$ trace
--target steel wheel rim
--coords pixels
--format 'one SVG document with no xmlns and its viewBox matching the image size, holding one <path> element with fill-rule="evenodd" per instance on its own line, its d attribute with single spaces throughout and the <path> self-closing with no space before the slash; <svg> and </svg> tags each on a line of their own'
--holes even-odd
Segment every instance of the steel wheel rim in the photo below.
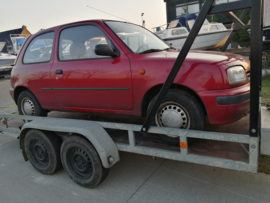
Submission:
<svg viewBox="0 0 270 203">
<path fill-rule="evenodd" d="M 31 149 L 31 154 L 35 161 L 42 166 L 45 167 L 49 164 L 49 155 L 47 150 L 44 144 L 40 141 L 34 141 L 30 144 L 32 151 Z"/>
<path fill-rule="evenodd" d="M 29 115 L 34 116 L 35 114 L 35 107 L 33 102 L 27 97 L 25 97 L 21 102 L 21 109 L 23 114 L 25 115 Z"/>
<path fill-rule="evenodd" d="M 89 155 L 82 149 L 78 147 L 74 147 L 74 148 L 69 149 L 67 153 L 67 161 L 69 166 L 70 166 L 77 176 L 84 178 L 89 178 L 92 176 L 93 172 L 93 167 L 91 159 Z"/>
<path fill-rule="evenodd" d="M 175 102 L 164 102 L 159 108 L 157 113 L 155 117 L 155 122 L 157 126 L 164 127 L 170 127 L 184 129 L 189 129 L 190 127 L 190 117 L 186 109 L 181 105 Z"/>
</svg>

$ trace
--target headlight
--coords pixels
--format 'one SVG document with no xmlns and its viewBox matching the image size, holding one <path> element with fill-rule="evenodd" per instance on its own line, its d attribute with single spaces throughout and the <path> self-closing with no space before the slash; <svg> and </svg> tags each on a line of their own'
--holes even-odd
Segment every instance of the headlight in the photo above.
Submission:
<svg viewBox="0 0 270 203">
<path fill-rule="evenodd" d="M 247 80 L 246 73 L 243 67 L 239 66 L 234 66 L 236 67 L 232 67 L 227 70 L 228 80 L 230 85 L 232 85 L 244 82 Z"/>
</svg>

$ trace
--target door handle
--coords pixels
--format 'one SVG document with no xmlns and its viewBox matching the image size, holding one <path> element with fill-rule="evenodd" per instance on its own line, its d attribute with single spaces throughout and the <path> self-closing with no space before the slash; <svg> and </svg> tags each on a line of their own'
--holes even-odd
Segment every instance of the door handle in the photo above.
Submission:
<svg viewBox="0 0 270 203">
<path fill-rule="evenodd" d="M 54 72 L 57 74 L 63 74 L 63 70 L 59 69 Z"/>
</svg>

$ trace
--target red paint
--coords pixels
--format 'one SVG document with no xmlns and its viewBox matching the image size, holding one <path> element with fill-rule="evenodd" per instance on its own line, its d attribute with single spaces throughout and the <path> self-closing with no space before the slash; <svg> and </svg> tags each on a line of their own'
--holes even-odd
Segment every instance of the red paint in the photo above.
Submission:
<svg viewBox="0 0 270 203">
<path fill-rule="evenodd" d="M 14 91 L 17 96 L 20 86 L 29 89 L 36 97 L 44 109 L 55 110 L 92 112 L 137 115 L 142 115 L 142 104 L 143 98 L 149 89 L 164 83 L 179 52 L 173 51 L 166 51 L 142 54 L 138 54 L 132 53 L 110 29 L 100 20 L 94 20 L 68 24 L 59 26 L 41 31 L 33 35 L 27 40 L 19 54 L 11 75 L 11 94 L 14 99 Z M 249 101 L 234 105 L 229 105 L 221 106 L 216 104 L 215 98 L 219 96 L 236 95 L 249 92 L 249 81 L 239 84 L 233 86 L 228 83 L 227 76 L 227 69 L 232 66 L 241 65 L 249 72 L 249 61 L 241 56 L 227 53 L 196 51 L 190 51 L 173 83 L 183 86 L 198 95 L 203 103 L 208 115 L 210 123 L 217 124 L 221 124 L 233 122 L 241 118 L 242 114 L 249 112 Z M 105 33 L 115 46 L 119 53 L 119 57 L 102 59 L 70 61 L 63 62 L 58 60 L 57 54 L 59 34 L 63 28 L 87 24 L 96 25 Z M 52 52 L 51 62 L 35 64 L 22 64 L 23 56 L 28 44 L 37 36 L 48 31 L 55 31 L 55 37 Z M 41 88 L 100 88 L 95 90 L 41 90 Z M 106 88 L 126 88 L 126 90 L 106 90 Z M 59 69 L 63 70 L 63 74 L 56 74 L 55 71 Z M 144 68 L 145 74 L 140 73 Z"/>
</svg>

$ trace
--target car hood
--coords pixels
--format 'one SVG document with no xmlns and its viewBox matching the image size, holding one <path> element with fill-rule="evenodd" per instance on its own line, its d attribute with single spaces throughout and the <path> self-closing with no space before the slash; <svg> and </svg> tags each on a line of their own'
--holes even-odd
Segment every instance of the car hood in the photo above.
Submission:
<svg viewBox="0 0 270 203">
<path fill-rule="evenodd" d="M 232 66 L 237 65 L 241 65 L 246 68 L 250 67 L 249 66 L 249 60 L 245 57 L 240 55 L 223 52 L 211 51 L 190 51 L 187 56 L 185 61 L 188 62 L 188 61 L 193 62 L 206 63 L 220 66 L 221 65 Z M 177 56 L 179 55 L 179 51 L 164 51 L 160 52 L 156 52 L 149 54 L 147 54 L 147 58 L 151 59 L 176 60 Z"/>
</svg>

